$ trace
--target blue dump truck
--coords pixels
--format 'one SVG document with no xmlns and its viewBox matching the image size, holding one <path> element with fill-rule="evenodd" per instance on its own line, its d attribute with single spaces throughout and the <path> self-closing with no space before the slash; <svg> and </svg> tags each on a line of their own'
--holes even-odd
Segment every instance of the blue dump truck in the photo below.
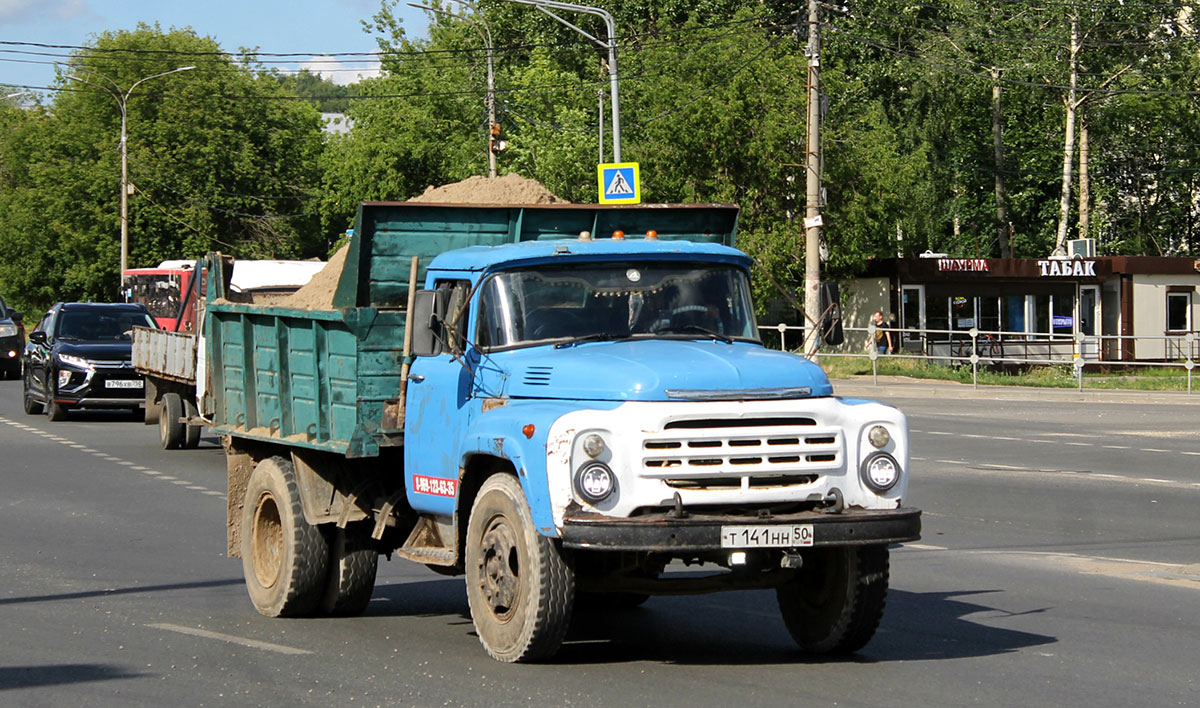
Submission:
<svg viewBox="0 0 1200 708">
<path fill-rule="evenodd" d="M 907 418 L 891 405 L 836 397 L 824 372 L 802 357 L 765 348 L 758 338 L 750 292 L 750 258 L 733 247 L 739 211 L 730 205 L 562 205 L 500 206 L 364 203 L 328 308 L 225 302 L 212 287 L 204 324 L 206 371 L 200 406 L 224 442 L 228 462 L 228 551 L 242 560 L 248 595 L 258 611 L 270 617 L 361 614 L 371 597 L 379 554 L 397 555 L 449 575 L 464 575 L 473 623 L 486 652 L 500 661 L 543 661 L 559 650 L 574 613 L 636 606 L 653 594 L 689 594 L 753 588 L 775 591 L 783 621 L 803 652 L 852 653 L 870 641 L 882 616 L 888 587 L 889 545 L 920 538 L 920 510 L 903 505 L 910 470 Z M 213 258 L 210 277 L 221 284 L 226 262 Z"/>
</svg>

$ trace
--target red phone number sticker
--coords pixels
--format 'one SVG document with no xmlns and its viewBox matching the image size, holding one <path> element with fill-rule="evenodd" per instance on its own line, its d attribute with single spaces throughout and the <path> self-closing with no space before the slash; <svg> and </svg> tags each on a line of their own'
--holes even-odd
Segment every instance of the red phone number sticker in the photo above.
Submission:
<svg viewBox="0 0 1200 708">
<path fill-rule="evenodd" d="M 455 497 L 457 493 L 458 480 L 448 479 L 437 478 L 420 475 L 414 475 L 413 479 L 414 491 L 418 493 L 449 497 Z"/>
</svg>

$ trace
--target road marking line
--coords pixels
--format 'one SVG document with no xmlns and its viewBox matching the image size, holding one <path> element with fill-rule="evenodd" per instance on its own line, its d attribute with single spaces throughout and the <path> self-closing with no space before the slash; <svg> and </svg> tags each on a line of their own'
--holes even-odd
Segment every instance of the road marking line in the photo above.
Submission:
<svg viewBox="0 0 1200 708">
<path fill-rule="evenodd" d="M 208 491 L 201 492 L 206 495 L 213 496 L 224 497 L 226 492 L 222 492 L 209 490 Z"/>
<path fill-rule="evenodd" d="M 1068 442 L 1063 443 L 1070 446 L 1085 446 L 1089 447 L 1093 446 L 1093 443 Z"/>
<path fill-rule="evenodd" d="M 129 461 L 121 460 L 117 463 L 124 466 L 130 466 L 130 467 L 134 466 L 134 463 Z"/>
<path fill-rule="evenodd" d="M 946 550 L 946 547 L 926 544 L 912 543 L 904 543 L 901 548 L 907 549 L 931 551 L 941 551 Z"/>
<path fill-rule="evenodd" d="M 962 465 L 966 465 L 969 463 L 965 461 L 955 460 L 935 460 L 935 462 L 942 464 Z"/>
<path fill-rule="evenodd" d="M 1147 452 L 1163 453 L 1170 452 L 1169 450 L 1161 449 L 1145 448 L 1141 448 L 1140 451 Z"/>
<path fill-rule="evenodd" d="M 1200 452 L 1192 452 L 1184 451 L 1180 453 L 1184 455 L 1195 456 L 1200 456 Z"/>
<path fill-rule="evenodd" d="M 1161 483 L 1168 484 L 1172 482 L 1172 480 L 1153 478 L 1143 478 L 1141 481 L 1153 483 Z"/>
<path fill-rule="evenodd" d="M 154 476 L 162 476 L 162 473 L 151 469 L 144 469 L 140 470 L 143 474 Z"/>
<path fill-rule="evenodd" d="M 949 432 L 934 431 L 930 431 L 926 434 L 932 435 L 949 436 L 954 434 Z"/>
<path fill-rule="evenodd" d="M 160 479 L 162 479 L 168 481 L 172 481 L 178 479 L 174 477 L 169 475 L 161 474 L 160 475 Z"/>
<path fill-rule="evenodd" d="M 287 655 L 308 655 L 314 653 L 311 651 L 290 647 L 283 645 L 260 641 L 206 630 L 165 623 L 148 624 L 147 627 L 203 638 L 216 640 L 251 648 L 274 652 Z"/>
<path fill-rule="evenodd" d="M 1133 449 L 1129 446 L 1107 445 L 1103 446 L 1103 448 L 1108 449 L 1115 449 L 1124 450 Z"/>
<path fill-rule="evenodd" d="M 206 487 L 200 486 L 193 485 L 186 487 L 190 490 L 201 491 L 208 491 Z"/>
<path fill-rule="evenodd" d="M 179 479 L 175 479 L 171 482 L 174 484 L 184 486 L 192 484 L 187 480 Z"/>
</svg>

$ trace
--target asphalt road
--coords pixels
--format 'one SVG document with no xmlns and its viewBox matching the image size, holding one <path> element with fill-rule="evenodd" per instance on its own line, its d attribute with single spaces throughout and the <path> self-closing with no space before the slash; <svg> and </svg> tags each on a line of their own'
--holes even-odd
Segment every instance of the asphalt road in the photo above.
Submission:
<svg viewBox="0 0 1200 708">
<path fill-rule="evenodd" d="M 1144 403 L 931 397 L 918 390 L 878 390 L 908 413 L 915 447 L 910 503 L 926 510 L 923 541 L 893 551 L 888 611 L 873 643 L 850 660 L 814 661 L 798 656 L 766 591 L 652 599 L 638 610 L 578 616 L 562 654 L 550 665 L 503 665 L 488 659 L 473 634 L 461 581 L 401 560 L 383 564 L 368 614 L 352 619 L 271 620 L 254 613 L 242 586 L 240 561 L 225 558 L 223 457 L 214 439 L 206 437 L 200 450 L 163 452 L 155 431 L 119 413 L 76 415 L 61 424 L 21 412 L 19 381 L 0 381 L 0 475 L 4 482 L 0 529 L 0 706 L 202 706 L 393 705 L 432 706 L 861 706 L 1200 705 L 1195 667 L 1200 645 L 1200 437 L 1197 405 L 1168 405 L 1147 396 Z"/>
</svg>

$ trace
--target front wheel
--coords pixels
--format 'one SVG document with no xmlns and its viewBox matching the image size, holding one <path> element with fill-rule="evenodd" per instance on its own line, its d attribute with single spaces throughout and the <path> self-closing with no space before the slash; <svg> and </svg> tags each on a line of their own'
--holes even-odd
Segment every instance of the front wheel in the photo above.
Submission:
<svg viewBox="0 0 1200 708">
<path fill-rule="evenodd" d="M 45 411 L 48 419 L 53 422 L 61 421 L 66 419 L 67 415 L 65 406 L 54 401 L 54 391 L 48 383 L 44 389 L 45 405 Z M 49 372 L 47 376 L 54 376 L 54 372 Z"/>
<path fill-rule="evenodd" d="M 500 473 L 491 476 L 483 484 L 471 510 L 466 539 L 466 586 L 473 623 L 484 649 L 495 659 L 506 662 L 525 662 L 548 658 L 558 651 L 568 628 L 574 599 L 574 573 L 555 540 L 539 535 L 536 531 L 519 482 L 511 475 Z"/>
<path fill-rule="evenodd" d="M 25 413 L 29 415 L 37 415 L 42 413 L 43 409 L 43 404 L 33 400 L 30 382 L 31 374 L 26 370 L 23 382 L 23 408 Z"/>
<path fill-rule="evenodd" d="M 241 533 L 241 554 L 246 585 L 252 603 L 261 614 L 272 617 L 305 615 L 313 611 L 324 594 L 329 564 L 329 550 L 320 530 L 305 521 L 291 462 L 279 457 L 270 457 L 258 463 L 251 474 L 244 498 Z"/>
<path fill-rule="evenodd" d="M 822 549 L 804 555 L 804 565 L 795 578 L 777 589 L 777 599 L 785 623 L 791 635 L 803 651 L 815 654 L 849 654 L 861 649 L 872 638 L 881 619 L 885 604 L 889 577 L 889 552 L 886 546 Z"/>
</svg>

